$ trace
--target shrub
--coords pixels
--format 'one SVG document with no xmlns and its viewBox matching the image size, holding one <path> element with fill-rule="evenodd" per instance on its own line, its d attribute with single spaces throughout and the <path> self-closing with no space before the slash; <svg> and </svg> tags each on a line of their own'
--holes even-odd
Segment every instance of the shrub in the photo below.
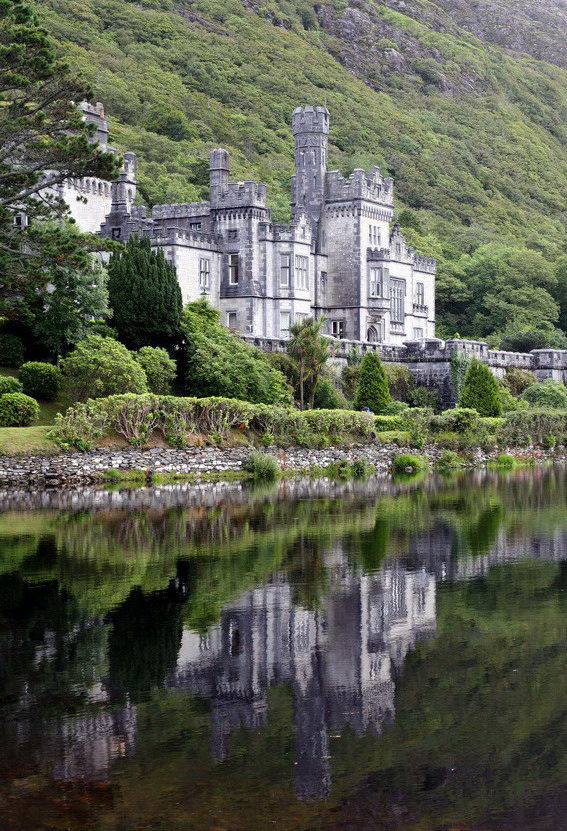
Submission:
<svg viewBox="0 0 567 831">
<path fill-rule="evenodd" d="M 409 403 L 411 407 L 427 407 L 436 410 L 439 408 L 439 393 L 435 390 L 431 390 L 423 386 L 418 386 L 410 391 L 408 398 Z"/>
<path fill-rule="evenodd" d="M 426 470 L 428 466 L 427 457 L 409 454 L 397 454 L 393 457 L 392 464 L 392 468 L 394 472 L 403 473 L 416 473 Z"/>
<path fill-rule="evenodd" d="M 404 429 L 404 418 L 398 415 L 377 415 L 374 420 L 375 426 L 377 432 L 400 430 Z"/>
<path fill-rule="evenodd" d="M 531 406 L 558 409 L 567 409 L 567 390 L 564 384 L 560 381 L 556 381 L 551 378 L 531 385 L 521 394 L 521 399 L 527 402 Z"/>
<path fill-rule="evenodd" d="M 505 374 L 504 383 L 513 396 L 519 396 L 528 387 L 536 383 L 537 379 L 534 373 L 530 371 L 512 367 L 508 367 Z"/>
<path fill-rule="evenodd" d="M 404 413 L 403 419 L 405 428 L 409 433 L 411 446 L 418 448 L 422 448 L 427 438 L 433 416 L 433 411 L 428 408 L 413 408 Z"/>
<path fill-rule="evenodd" d="M 354 404 L 355 408 L 360 410 L 367 406 L 371 412 L 378 414 L 383 412 L 391 400 L 386 374 L 382 363 L 376 353 L 370 352 L 364 356 L 361 366 L 360 380 Z"/>
<path fill-rule="evenodd" d="M 499 386 L 499 394 L 502 411 L 504 413 L 527 407 L 529 406 L 527 402 L 520 398 L 515 398 L 512 394 L 508 387 L 503 384 Z"/>
<path fill-rule="evenodd" d="M 435 462 L 434 466 L 437 471 L 444 472 L 460 468 L 461 464 L 461 460 L 458 454 L 452 450 L 445 450 Z"/>
<path fill-rule="evenodd" d="M 38 362 L 29 362 L 23 364 L 19 370 L 19 377 L 22 383 L 24 392 L 28 395 L 41 400 L 50 401 L 56 398 L 61 386 L 61 372 L 59 368 L 50 363 Z"/>
<path fill-rule="evenodd" d="M 65 414 L 58 413 L 55 418 L 54 425 L 48 433 L 48 438 L 55 442 L 63 450 L 73 448 L 84 451 L 90 450 L 97 439 L 102 437 L 107 426 L 108 420 L 107 414 L 99 402 L 90 400 L 86 403 L 77 403 L 68 409 Z"/>
<path fill-rule="evenodd" d="M 315 391 L 314 402 L 315 409 L 324 409 L 328 410 L 335 409 L 348 409 L 348 404 L 345 397 L 328 378 L 323 378 L 318 381 Z"/>
<path fill-rule="evenodd" d="M 500 454 L 497 458 L 490 463 L 491 468 L 492 466 L 504 469 L 512 469 L 517 466 L 516 459 L 512 455 L 508 454 Z"/>
<path fill-rule="evenodd" d="M 499 428 L 505 423 L 506 419 L 502 417 L 481 417 L 479 420 L 481 427 L 485 430 L 487 434 L 491 435 L 495 435 Z"/>
<path fill-rule="evenodd" d="M 397 415 L 406 413 L 410 409 L 408 404 L 405 402 L 394 400 L 392 400 L 384 407 L 383 412 L 384 415 Z"/>
<path fill-rule="evenodd" d="M 245 463 L 244 468 L 255 480 L 274 481 L 279 477 L 281 471 L 278 463 L 275 457 L 269 454 L 259 451 L 252 451 Z"/>
<path fill-rule="evenodd" d="M 133 446 L 137 447 L 145 445 L 153 432 L 161 422 L 160 403 L 158 398 L 152 394 L 142 395 L 127 394 L 119 396 L 112 396 L 104 400 L 105 411 L 109 422 L 117 433 L 122 436 Z"/>
<path fill-rule="evenodd" d="M 498 382 L 486 364 L 474 358 L 468 368 L 461 393 L 459 397 L 459 407 L 464 408 L 475 409 L 481 416 L 499 416 L 503 410 L 500 399 Z"/>
<path fill-rule="evenodd" d="M 375 467 L 370 464 L 363 458 L 359 458 L 351 463 L 351 473 L 353 478 L 360 479 L 366 478 L 372 475 L 376 471 Z"/>
<path fill-rule="evenodd" d="M 11 334 L 0 334 L 0 365 L 3 366 L 18 368 L 25 360 L 25 352 L 23 342 L 18 336 Z"/>
<path fill-rule="evenodd" d="M 29 426 L 37 420 L 39 416 L 39 405 L 33 398 L 20 392 L 6 393 L 0 397 L 0 427 L 24 427 Z"/>
<path fill-rule="evenodd" d="M 162 395 L 167 395 L 171 392 L 171 388 L 176 376 L 177 369 L 175 361 L 170 357 L 166 349 L 159 347 L 144 346 L 137 353 L 133 353 L 134 357 L 143 368 L 146 374 L 148 387 L 151 393 Z"/>
<path fill-rule="evenodd" d="M 447 410 L 438 415 L 434 416 L 432 420 L 432 428 L 437 431 L 442 432 L 449 431 L 464 434 L 470 433 L 477 429 L 480 421 L 478 412 L 474 409 L 457 407 L 452 409 Z"/>
<path fill-rule="evenodd" d="M 23 392 L 23 387 L 21 381 L 17 378 L 13 376 L 0 376 L 0 396 L 8 393 Z"/>
<path fill-rule="evenodd" d="M 386 431 L 378 433 L 378 438 L 382 444 L 393 444 L 402 447 L 407 447 L 410 443 L 410 434 L 406 431 L 397 430 L 395 431 Z"/>
<path fill-rule="evenodd" d="M 414 385 L 412 377 L 408 368 L 405 364 L 393 363 L 384 363 L 383 366 L 388 382 L 389 390 L 392 397 L 397 400 L 407 402 L 410 400 L 410 394 L 413 389 Z"/>
<path fill-rule="evenodd" d="M 553 435 L 563 444 L 567 438 L 567 410 L 539 409 L 531 408 L 527 410 L 522 410 L 508 414 L 503 425 L 497 429 L 497 436 L 499 443 L 520 446 L 527 446 L 533 443 L 543 445 L 546 436 Z"/>
<path fill-rule="evenodd" d="M 93 335 L 80 342 L 70 355 L 61 364 L 65 386 L 73 397 L 80 401 L 123 393 L 135 393 L 140 394 L 148 392 L 147 379 L 144 369 L 124 345 L 110 338 Z"/>
</svg>

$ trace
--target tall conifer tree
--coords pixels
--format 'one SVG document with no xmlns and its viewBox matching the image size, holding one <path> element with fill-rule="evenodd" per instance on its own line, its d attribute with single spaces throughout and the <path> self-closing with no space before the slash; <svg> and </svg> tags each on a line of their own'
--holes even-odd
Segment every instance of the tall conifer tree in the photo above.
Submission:
<svg viewBox="0 0 567 831">
<path fill-rule="evenodd" d="M 108 267 L 109 278 L 108 285 L 110 306 L 113 312 L 112 324 L 118 333 L 120 340 L 131 349 L 138 349 L 144 346 L 161 346 L 170 349 L 178 339 L 182 305 L 182 297 L 174 267 L 166 261 L 162 250 L 152 251 L 149 239 L 144 237 L 140 238 L 134 236 L 129 239 L 123 252 L 113 256 Z"/>
<path fill-rule="evenodd" d="M 365 355 L 361 364 L 360 379 L 354 405 L 357 410 L 367 407 L 374 413 L 383 413 L 391 401 L 388 380 L 380 358 L 374 352 L 370 352 Z"/>
</svg>

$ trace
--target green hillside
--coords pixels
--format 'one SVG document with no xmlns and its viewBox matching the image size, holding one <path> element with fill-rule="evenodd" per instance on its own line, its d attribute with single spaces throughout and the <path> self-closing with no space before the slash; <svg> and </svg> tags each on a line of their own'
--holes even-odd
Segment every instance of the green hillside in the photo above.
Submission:
<svg viewBox="0 0 567 831">
<path fill-rule="evenodd" d="M 233 153 L 234 176 L 267 181 L 275 218 L 286 219 L 293 144 L 288 120 L 295 105 L 326 103 L 332 113 L 331 165 L 346 172 L 376 162 L 396 178 L 398 205 L 404 223 L 420 251 L 440 258 L 439 295 L 442 333 L 458 327 L 462 334 L 483 336 L 510 325 L 555 324 L 560 312 L 555 300 L 562 300 L 553 269 L 564 272 L 567 177 L 567 69 L 481 41 L 458 26 L 449 13 L 449 0 L 441 7 L 425 0 L 406 0 L 403 14 L 375 0 L 331 0 L 314 4 L 304 0 L 37 0 L 36 9 L 66 56 L 88 77 L 110 115 L 114 143 L 140 154 L 141 195 L 149 203 L 198 199 L 206 194 L 208 152 L 216 145 L 227 146 Z M 510 301 L 505 296 L 509 286 L 516 292 Z"/>
</svg>

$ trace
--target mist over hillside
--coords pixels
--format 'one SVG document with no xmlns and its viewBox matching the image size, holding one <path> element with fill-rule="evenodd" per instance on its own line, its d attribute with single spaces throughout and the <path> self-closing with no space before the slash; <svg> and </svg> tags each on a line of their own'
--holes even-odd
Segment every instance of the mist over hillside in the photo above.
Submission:
<svg viewBox="0 0 567 831">
<path fill-rule="evenodd" d="M 467 321 L 467 279 L 461 260 L 491 242 L 539 253 L 551 266 L 564 254 L 567 181 L 567 72 L 564 65 L 566 2 L 437 0 L 329 0 L 315 3 L 304 0 L 37 0 L 36 7 L 63 54 L 87 76 L 110 114 L 114 143 L 140 154 L 141 193 L 148 204 L 196 199 L 206 195 L 208 153 L 213 146 L 226 146 L 233 154 L 233 176 L 266 181 L 275 218 L 288 217 L 289 181 L 293 166 L 293 144 L 289 123 L 292 110 L 300 103 L 327 104 L 331 114 L 331 166 L 346 172 L 376 163 L 396 179 L 397 210 L 414 246 L 440 260 L 439 295 L 442 327 L 461 326 L 470 334 L 485 335 L 482 322 Z"/>
</svg>

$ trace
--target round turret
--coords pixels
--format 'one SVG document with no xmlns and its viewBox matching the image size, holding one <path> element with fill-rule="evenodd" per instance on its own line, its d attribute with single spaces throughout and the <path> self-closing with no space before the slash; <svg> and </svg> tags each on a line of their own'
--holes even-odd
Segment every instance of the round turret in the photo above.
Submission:
<svg viewBox="0 0 567 831">
<path fill-rule="evenodd" d="M 292 117 L 292 129 L 293 135 L 298 135 L 304 133 L 323 133 L 328 135 L 329 131 L 329 110 L 325 107 L 315 107 L 309 105 L 304 107 L 299 107 L 294 110 Z"/>
</svg>

